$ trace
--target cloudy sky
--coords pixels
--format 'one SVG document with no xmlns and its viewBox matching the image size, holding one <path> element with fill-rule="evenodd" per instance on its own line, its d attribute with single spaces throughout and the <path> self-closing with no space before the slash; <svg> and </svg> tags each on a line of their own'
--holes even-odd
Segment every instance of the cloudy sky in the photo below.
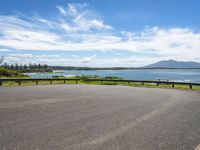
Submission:
<svg viewBox="0 0 200 150">
<path fill-rule="evenodd" d="M 84 66 L 111 67 L 115 66 L 132 67 L 137 67 L 142 66 L 162 60 L 174 59 L 184 61 L 195 61 L 200 62 L 200 1 L 198 0 L 105 0 L 17 0 L 0 0 L 0 55 L 5 57 L 5 61 L 9 63 L 17 63 L 21 64 L 38 63 L 52 65 L 75 66 Z"/>
</svg>

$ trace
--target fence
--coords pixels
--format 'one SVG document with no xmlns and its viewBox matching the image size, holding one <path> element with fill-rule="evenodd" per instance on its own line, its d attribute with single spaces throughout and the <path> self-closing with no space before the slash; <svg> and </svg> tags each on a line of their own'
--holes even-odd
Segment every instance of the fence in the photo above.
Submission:
<svg viewBox="0 0 200 150">
<path fill-rule="evenodd" d="M 3 82 L 9 82 L 7 81 L 17 82 L 19 86 L 20 85 L 22 85 L 20 84 L 24 81 L 30 81 L 35 82 L 36 86 L 37 85 L 39 81 L 49 81 L 50 84 L 53 84 L 53 81 L 63 81 L 64 85 L 66 82 L 67 81 L 75 81 L 76 83 L 77 84 L 80 79 L 76 78 L 61 78 L 55 79 L 57 78 L 53 79 L 55 78 L 0 78 L 0 86 L 4 85 L 3 84 Z"/>
<path fill-rule="evenodd" d="M 102 84 L 107 81 L 114 82 L 116 85 L 118 81 L 119 82 L 125 82 L 129 84 L 132 83 L 138 83 L 138 82 L 142 84 L 140 85 L 144 85 L 144 83 L 153 83 L 157 85 L 158 86 L 161 84 L 173 85 L 171 86 L 174 87 L 174 85 L 185 85 L 190 87 L 188 88 L 192 89 L 193 86 L 200 86 L 200 83 L 196 83 L 184 82 L 175 82 L 165 81 L 161 81 L 145 80 L 129 80 L 113 79 L 86 79 L 87 82 L 96 81 L 98 81 L 102 83 Z"/>
<path fill-rule="evenodd" d="M 144 83 L 153 83 L 157 85 L 158 87 L 160 84 L 164 84 L 171 85 L 173 88 L 175 84 L 176 85 L 187 85 L 191 90 L 193 86 L 200 86 L 200 83 L 181 82 L 179 82 L 164 81 L 160 81 L 142 80 L 130 80 L 112 79 L 102 79 L 91 78 L 83 80 L 87 82 L 87 83 L 96 81 L 97 82 L 101 82 L 103 84 L 105 82 L 112 82 L 116 84 L 118 83 L 116 82 L 129 83 L 127 84 L 134 83 L 141 83 L 141 85 L 144 85 Z M 60 78 L 56 79 L 52 78 L 0 78 L 0 86 L 4 85 L 3 84 L 3 82 L 14 81 L 12 82 L 17 82 L 19 86 L 24 81 L 30 81 L 35 82 L 36 86 L 37 85 L 39 81 L 49 81 L 50 84 L 53 84 L 53 81 L 63 81 L 64 85 L 66 82 L 67 81 L 75 81 L 76 84 L 83 79 L 77 78 Z"/>
</svg>

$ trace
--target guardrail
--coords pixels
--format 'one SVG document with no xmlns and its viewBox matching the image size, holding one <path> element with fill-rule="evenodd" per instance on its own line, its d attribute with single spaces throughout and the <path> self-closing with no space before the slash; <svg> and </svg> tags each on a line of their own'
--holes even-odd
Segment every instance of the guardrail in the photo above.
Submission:
<svg viewBox="0 0 200 150">
<path fill-rule="evenodd" d="M 11 81 L 13 82 L 17 82 L 19 86 L 20 85 L 22 85 L 20 84 L 24 81 L 30 81 L 35 82 L 36 86 L 37 85 L 39 81 L 49 81 L 51 85 L 52 83 L 53 85 L 53 81 L 63 81 L 64 85 L 66 82 L 67 81 L 75 81 L 76 83 L 77 84 L 80 79 L 78 78 L 0 78 L 0 86 L 4 85 L 3 84 L 3 82 Z"/>
<path fill-rule="evenodd" d="M 162 84 L 172 85 L 170 86 L 174 87 L 176 85 L 185 85 L 190 87 L 188 88 L 192 89 L 193 86 L 200 86 L 200 83 L 181 82 L 163 81 L 144 80 L 132 80 L 114 79 L 101 79 L 91 78 L 87 79 L 73 78 L 0 78 L 0 86 L 4 85 L 3 84 L 3 82 L 11 81 L 16 82 L 19 84 L 17 85 L 22 85 L 20 84 L 24 81 L 30 81 L 35 82 L 36 86 L 37 85 L 39 81 L 49 81 L 51 85 L 52 83 L 53 85 L 53 81 L 63 81 L 64 85 L 66 82 L 67 81 L 75 81 L 76 85 L 77 84 L 79 80 L 80 81 L 82 80 L 89 83 L 90 82 L 94 81 L 98 81 L 102 83 L 103 84 L 105 82 L 112 82 L 116 84 L 118 83 L 116 82 L 121 82 L 130 84 L 131 83 L 141 83 L 141 85 L 144 85 L 144 83 L 153 83 L 157 85 L 158 86 Z"/>
<path fill-rule="evenodd" d="M 179 82 L 165 81 L 161 81 L 145 80 L 130 80 L 114 79 L 86 79 L 87 82 L 94 81 L 98 81 L 102 83 L 107 81 L 108 83 L 108 81 L 116 83 L 119 82 L 127 82 L 128 84 L 133 83 L 141 83 L 141 85 L 144 85 L 144 83 L 153 83 L 157 85 L 158 86 L 161 84 L 173 85 L 171 86 L 174 87 L 174 85 L 185 85 L 190 87 L 188 88 L 192 89 L 193 86 L 200 86 L 200 83 L 183 82 Z"/>
</svg>

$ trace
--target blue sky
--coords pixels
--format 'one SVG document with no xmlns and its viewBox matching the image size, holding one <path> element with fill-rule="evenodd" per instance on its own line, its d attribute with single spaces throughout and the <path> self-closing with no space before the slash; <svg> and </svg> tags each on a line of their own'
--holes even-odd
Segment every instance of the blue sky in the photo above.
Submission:
<svg viewBox="0 0 200 150">
<path fill-rule="evenodd" d="M 173 59 L 185 61 L 196 61 L 200 62 L 200 11 L 198 7 L 200 5 L 200 1 L 196 0 L 86 0 L 20 0 L 18 1 L 10 0 L 0 1 L 0 55 L 5 56 L 5 61 L 9 63 L 18 63 L 22 64 L 35 63 L 46 63 L 50 65 L 90 66 L 105 67 L 117 66 L 132 67 L 136 67 L 162 60 Z"/>
</svg>

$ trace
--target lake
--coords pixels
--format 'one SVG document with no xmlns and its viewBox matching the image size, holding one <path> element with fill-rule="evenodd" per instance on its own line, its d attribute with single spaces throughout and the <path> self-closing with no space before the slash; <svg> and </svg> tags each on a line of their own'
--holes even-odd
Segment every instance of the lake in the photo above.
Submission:
<svg viewBox="0 0 200 150">
<path fill-rule="evenodd" d="M 109 76 L 114 76 L 121 77 L 125 79 L 142 80 L 159 80 L 159 79 L 172 81 L 189 82 L 200 82 L 200 69 L 132 69 L 128 70 L 82 70 L 72 70 L 56 71 L 53 73 L 27 73 L 33 78 L 50 78 L 53 76 L 62 75 L 68 77 L 66 76 L 80 75 L 84 74 L 85 75 L 98 75 L 102 77 Z"/>
</svg>

